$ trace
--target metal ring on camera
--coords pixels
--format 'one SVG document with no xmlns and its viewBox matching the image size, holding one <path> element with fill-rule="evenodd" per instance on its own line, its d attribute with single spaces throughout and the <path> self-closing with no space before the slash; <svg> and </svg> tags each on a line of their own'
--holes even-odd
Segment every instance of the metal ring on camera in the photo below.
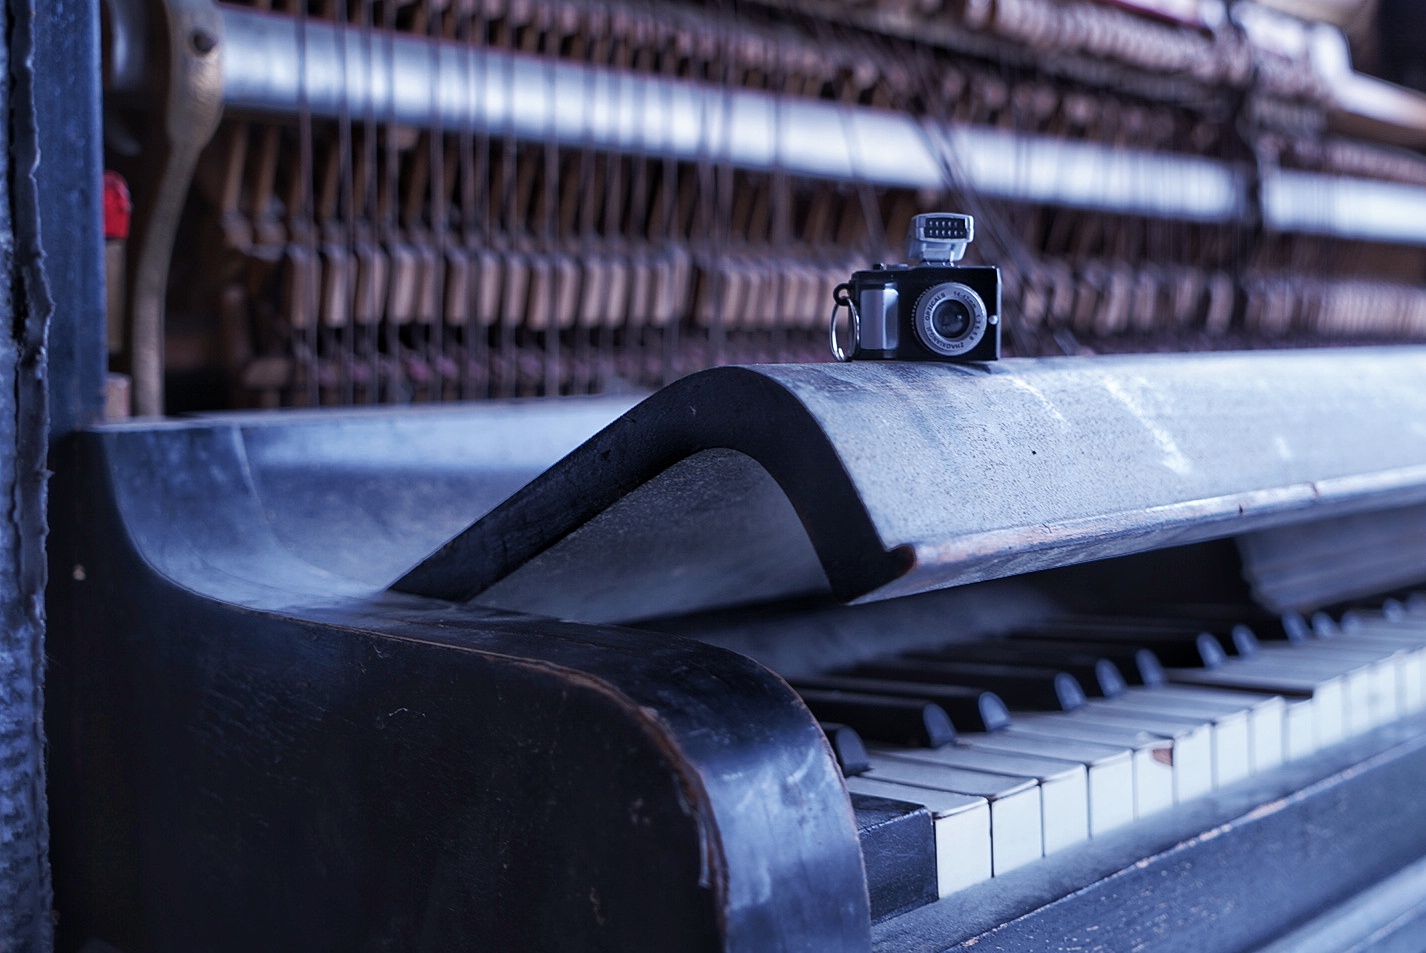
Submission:
<svg viewBox="0 0 1426 953">
<path fill-rule="evenodd" d="M 855 303 L 848 297 L 840 301 L 835 299 L 829 322 L 829 333 L 832 353 L 837 362 L 845 362 L 849 361 L 858 344 L 860 335 L 859 326 L 859 314 Z M 837 319 L 838 311 L 844 306 L 849 310 L 852 336 L 851 343 L 852 351 L 844 351 L 838 339 L 837 328 Z"/>
<path fill-rule="evenodd" d="M 989 315 L 983 299 L 970 286 L 950 280 L 933 286 L 921 294 L 914 305 L 912 323 L 920 342 L 929 350 L 942 357 L 954 358 L 970 352 L 984 337 L 989 325 Z M 964 333 L 953 339 L 947 337 L 935 329 L 933 321 L 935 308 L 948 300 L 960 303 L 966 310 L 970 322 Z"/>
</svg>

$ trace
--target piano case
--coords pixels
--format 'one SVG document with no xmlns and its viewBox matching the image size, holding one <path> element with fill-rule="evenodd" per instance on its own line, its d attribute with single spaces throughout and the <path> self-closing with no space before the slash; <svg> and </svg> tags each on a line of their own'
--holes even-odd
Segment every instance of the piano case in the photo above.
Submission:
<svg viewBox="0 0 1426 953">
<path fill-rule="evenodd" d="M 789 614 L 788 605 L 897 605 L 1017 578 L 1030 588 L 1070 563 L 1131 568 L 1142 553 L 1226 554 L 1260 603 L 1303 598 L 1302 573 L 1272 568 L 1284 545 L 1340 561 L 1316 601 L 1331 604 L 1426 579 L 1420 530 L 1426 488 L 1426 349 L 1009 361 L 993 366 L 789 366 L 713 369 L 638 403 L 599 398 L 393 412 L 238 414 L 104 426 L 69 438 L 57 454 L 51 511 L 50 774 L 60 949 L 99 940 L 125 951 L 212 950 L 944 950 L 972 940 L 978 949 L 1247 950 L 1426 855 L 1426 823 L 1410 806 L 1426 770 L 1419 716 L 873 926 L 857 825 L 833 754 L 813 717 L 772 667 L 711 641 L 656 632 L 660 619 L 697 613 Z M 1356 558 L 1385 528 L 1417 542 L 1387 563 Z"/>
</svg>

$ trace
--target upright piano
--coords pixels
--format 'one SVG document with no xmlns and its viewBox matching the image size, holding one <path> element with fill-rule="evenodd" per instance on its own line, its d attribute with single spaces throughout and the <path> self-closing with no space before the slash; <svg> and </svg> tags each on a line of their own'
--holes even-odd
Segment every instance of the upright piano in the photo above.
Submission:
<svg viewBox="0 0 1426 953">
<path fill-rule="evenodd" d="M 102 264 L 79 237 L 46 233 L 108 279 L 109 314 L 65 314 L 76 367 L 53 365 L 55 394 L 82 394 L 51 452 L 46 731 L 56 942 L 61 951 L 313 950 L 1230 951 L 1425 949 L 1426 822 L 1416 804 L 1426 765 L 1426 391 L 1426 105 L 1400 5 L 1336 0 L 1048 0 L 673 2 L 622 0 L 106 0 L 101 6 L 104 158 L 115 208 L 133 197 L 132 231 L 116 215 Z M 950 207 L 977 215 L 971 260 L 1002 269 L 1007 360 L 987 365 L 829 364 L 826 323 L 834 286 L 871 262 L 890 260 L 912 214 Z M 93 404 L 108 371 L 108 420 Z"/>
</svg>

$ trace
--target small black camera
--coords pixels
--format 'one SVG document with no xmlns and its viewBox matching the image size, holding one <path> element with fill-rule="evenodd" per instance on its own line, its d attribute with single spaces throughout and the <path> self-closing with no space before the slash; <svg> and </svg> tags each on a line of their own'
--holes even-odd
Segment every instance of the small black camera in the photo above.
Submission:
<svg viewBox="0 0 1426 953">
<path fill-rule="evenodd" d="M 849 281 L 836 287 L 831 325 L 832 350 L 838 360 L 987 361 L 1000 359 L 1000 275 L 995 266 L 955 266 L 975 234 L 972 216 L 949 213 L 933 213 L 914 216 L 908 234 L 908 255 L 912 265 L 877 265 L 871 270 L 854 272 Z M 837 312 L 843 307 L 850 309 L 852 338 L 850 351 L 838 339 Z"/>
</svg>

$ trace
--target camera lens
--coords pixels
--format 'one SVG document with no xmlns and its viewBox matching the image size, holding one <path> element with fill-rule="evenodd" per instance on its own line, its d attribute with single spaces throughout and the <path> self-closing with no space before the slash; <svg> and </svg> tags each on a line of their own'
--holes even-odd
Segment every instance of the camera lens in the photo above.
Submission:
<svg viewBox="0 0 1426 953">
<path fill-rule="evenodd" d="M 989 317 L 984 300 L 971 287 L 956 281 L 948 281 L 931 286 L 917 298 L 912 315 L 912 325 L 921 344 L 935 355 L 954 359 L 972 352 L 986 335 L 989 325 Z"/>
<path fill-rule="evenodd" d="M 969 309 L 965 303 L 956 299 L 948 299 L 937 305 L 931 313 L 931 326 L 939 336 L 949 339 L 956 339 L 965 335 L 972 325 L 972 316 Z"/>
</svg>

